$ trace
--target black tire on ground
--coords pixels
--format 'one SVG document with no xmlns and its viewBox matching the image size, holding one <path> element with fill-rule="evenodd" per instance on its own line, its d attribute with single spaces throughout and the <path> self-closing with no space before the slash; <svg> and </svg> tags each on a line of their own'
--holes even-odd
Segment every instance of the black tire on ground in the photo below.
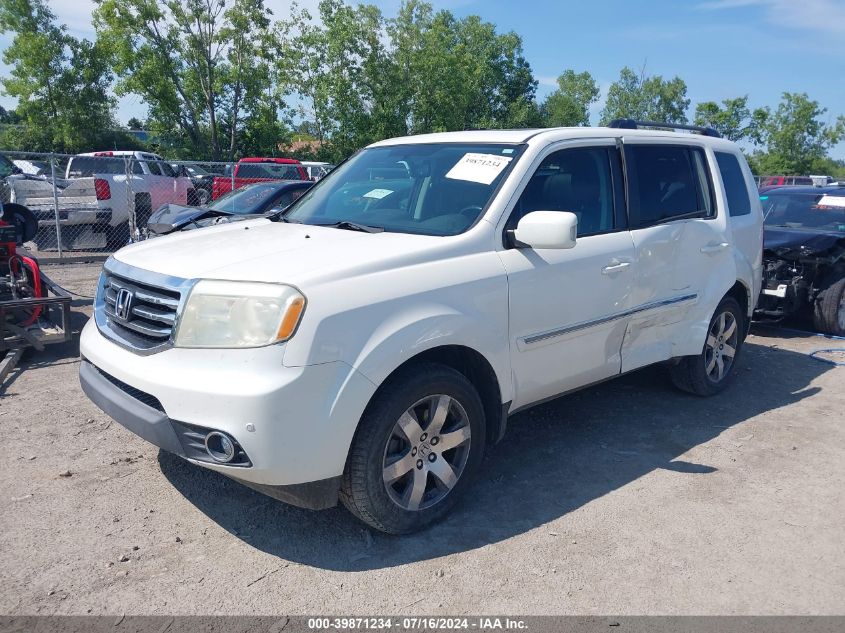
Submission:
<svg viewBox="0 0 845 633">
<path fill-rule="evenodd" d="M 845 276 L 828 286 L 824 291 L 820 293 L 815 302 L 813 319 L 815 329 L 820 332 L 837 336 L 845 336 Z"/>
<path fill-rule="evenodd" d="M 402 369 L 384 384 L 368 406 L 360 421 L 347 460 L 340 493 L 340 500 L 355 516 L 376 529 L 390 534 L 404 534 L 422 529 L 443 517 L 458 501 L 480 467 L 485 446 L 485 422 L 484 411 L 478 392 L 465 376 L 450 367 L 432 363 L 421 363 Z M 443 420 L 441 429 L 430 436 L 425 432 L 435 427 L 438 420 Z M 419 426 L 407 426 L 409 410 Z M 393 472 L 405 472 L 391 483 L 386 482 Z M 415 497 L 416 482 L 421 482 L 423 494 Z M 407 434 L 398 428 L 401 419 L 405 428 L 417 430 Z M 448 486 L 441 477 L 445 474 L 452 482 Z M 442 404 L 448 412 L 439 416 Z M 415 504 L 420 509 L 410 510 Z M 462 444 L 456 444 L 460 435 Z"/>
<path fill-rule="evenodd" d="M 128 243 L 130 235 L 128 223 L 124 223 L 117 226 L 109 226 L 106 228 L 107 250 L 116 250 L 121 248 Z"/>
<path fill-rule="evenodd" d="M 186 202 L 188 206 L 198 206 L 200 203 L 200 199 L 198 194 L 198 190 L 193 188 L 188 188 L 186 195 Z"/>
<path fill-rule="evenodd" d="M 135 194 L 134 208 L 135 212 L 135 223 L 138 230 L 143 230 L 147 225 L 149 219 L 153 212 L 151 194 L 146 192 Z"/>
<path fill-rule="evenodd" d="M 717 394 L 729 385 L 735 373 L 736 362 L 741 351 L 745 333 L 745 316 L 738 302 L 732 297 L 724 297 L 716 309 L 708 328 L 708 334 L 701 353 L 696 356 L 685 357 L 677 364 L 670 367 L 670 374 L 673 384 L 681 390 L 700 396 L 709 396 Z"/>
</svg>

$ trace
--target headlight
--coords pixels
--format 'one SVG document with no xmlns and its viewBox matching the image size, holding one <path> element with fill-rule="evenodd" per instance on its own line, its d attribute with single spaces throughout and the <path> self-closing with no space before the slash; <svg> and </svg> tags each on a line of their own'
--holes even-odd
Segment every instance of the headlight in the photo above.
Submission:
<svg viewBox="0 0 845 633">
<path fill-rule="evenodd" d="M 178 347 L 201 348 L 236 348 L 264 346 L 289 339 L 295 331 L 305 307 L 305 297 L 293 287 L 281 284 L 211 280 L 200 280 L 191 290 L 178 323 L 173 343 Z"/>
</svg>

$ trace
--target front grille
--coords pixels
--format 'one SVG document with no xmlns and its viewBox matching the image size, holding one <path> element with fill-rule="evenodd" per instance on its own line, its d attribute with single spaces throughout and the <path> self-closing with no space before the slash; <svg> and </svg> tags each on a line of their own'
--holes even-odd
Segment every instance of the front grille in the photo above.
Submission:
<svg viewBox="0 0 845 633">
<path fill-rule="evenodd" d="M 159 287 L 115 274 L 105 269 L 102 279 L 104 283 L 100 289 L 104 314 L 113 333 L 134 348 L 142 350 L 148 350 L 169 343 L 175 322 L 181 293 L 174 289 Z M 128 292 L 128 308 L 124 314 L 116 314 L 119 295 L 122 291 Z"/>
<path fill-rule="evenodd" d="M 146 405 L 160 412 L 165 413 L 164 407 L 156 397 L 141 390 L 131 386 L 121 381 L 115 377 L 103 371 L 92 364 L 91 366 L 104 378 L 124 392 L 128 395 Z"/>
</svg>

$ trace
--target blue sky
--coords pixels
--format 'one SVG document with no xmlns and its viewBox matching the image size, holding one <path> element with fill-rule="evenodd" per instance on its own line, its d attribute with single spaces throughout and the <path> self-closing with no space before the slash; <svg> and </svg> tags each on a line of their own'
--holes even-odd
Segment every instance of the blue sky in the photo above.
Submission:
<svg viewBox="0 0 845 633">
<path fill-rule="evenodd" d="M 667 77 L 678 75 L 686 81 L 691 103 L 748 95 L 751 106 L 776 105 L 783 91 L 804 92 L 827 108 L 830 120 L 845 112 L 845 0 L 536 0 L 527 3 L 510 0 L 434 0 L 435 7 L 451 9 L 458 16 L 476 14 L 496 24 L 500 31 L 514 30 L 523 37 L 525 54 L 540 84 L 537 92 L 542 96 L 553 89 L 555 77 L 567 68 L 590 71 L 602 88 L 602 98 L 624 65 Z M 76 36 L 94 37 L 90 21 L 91 0 L 49 0 L 50 7 Z M 122 98 L 117 116 L 122 120 L 144 115 L 145 107 L 136 97 Z M 278 17 L 290 11 L 290 0 L 266 0 Z M 394 14 L 400 0 L 376 0 L 388 16 Z M 845 142 L 833 150 L 834 157 L 845 158 Z M 318 0 L 300 0 L 299 5 L 314 8 Z M 15 104 L 7 97 L 0 97 L 0 104 L 6 107 Z M 0 49 L 9 43 L 9 34 L 0 37 Z M 602 107 L 600 103 L 594 109 L 594 119 Z"/>
</svg>

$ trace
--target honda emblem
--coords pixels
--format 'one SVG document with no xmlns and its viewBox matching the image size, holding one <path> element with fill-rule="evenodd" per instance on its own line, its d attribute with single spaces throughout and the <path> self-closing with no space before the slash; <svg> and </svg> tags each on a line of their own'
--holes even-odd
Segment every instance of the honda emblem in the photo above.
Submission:
<svg viewBox="0 0 845 633">
<path fill-rule="evenodd" d="M 131 291 L 125 288 L 121 288 L 116 294 L 115 305 L 115 315 L 119 320 L 127 321 L 130 315 L 133 299 L 133 295 Z"/>
</svg>

